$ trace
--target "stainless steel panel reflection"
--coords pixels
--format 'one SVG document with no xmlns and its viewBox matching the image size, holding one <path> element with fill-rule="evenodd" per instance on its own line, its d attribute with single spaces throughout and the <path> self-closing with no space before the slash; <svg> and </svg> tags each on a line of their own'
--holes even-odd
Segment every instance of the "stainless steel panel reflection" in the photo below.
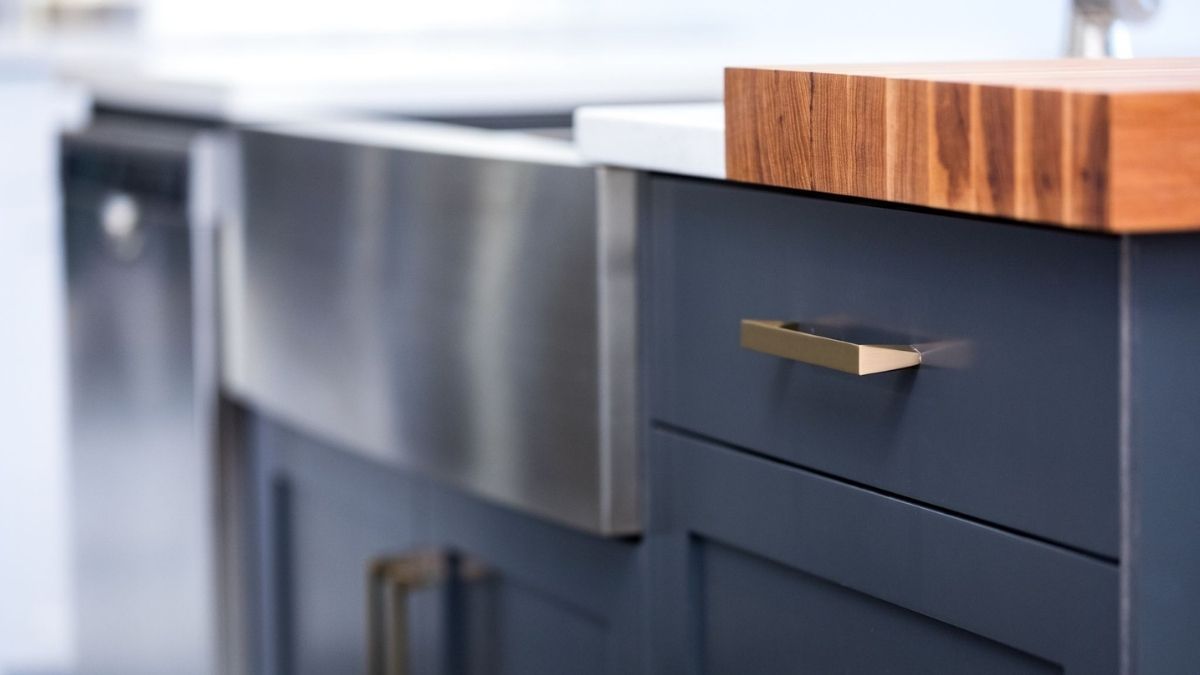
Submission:
<svg viewBox="0 0 1200 675">
<path fill-rule="evenodd" d="M 65 236 L 69 310 L 70 454 L 77 656 L 79 673 L 213 673 L 216 669 L 216 549 L 212 411 L 216 388 L 214 309 L 210 304 L 214 279 L 214 230 L 189 223 L 188 199 L 198 195 L 193 181 L 198 138 L 193 130 L 167 129 L 142 122 L 101 124 L 64 140 Z"/>
<path fill-rule="evenodd" d="M 590 531 L 617 535 L 638 530 L 632 414 L 633 373 L 632 220 L 612 226 L 629 230 L 605 250 L 597 220 L 595 172 L 575 161 L 472 156 L 457 142 L 444 154 L 422 139 L 420 151 L 259 131 L 242 133 L 242 217 L 230 227 L 222 252 L 225 355 L 223 382 L 231 393 L 300 427 L 379 458 L 424 471 L 495 500 Z M 600 271 L 610 266 L 627 278 L 613 285 Z"/>
</svg>

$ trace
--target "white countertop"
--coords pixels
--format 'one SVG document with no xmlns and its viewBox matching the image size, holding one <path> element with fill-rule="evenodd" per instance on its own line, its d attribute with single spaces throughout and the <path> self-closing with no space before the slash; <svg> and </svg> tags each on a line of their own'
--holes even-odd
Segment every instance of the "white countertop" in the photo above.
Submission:
<svg viewBox="0 0 1200 675">
<path fill-rule="evenodd" d="M 233 39 L 162 43 L 123 43 L 109 39 L 45 44 L 60 74 L 87 87 L 100 104 L 240 122 L 268 122 L 339 113 L 421 116 L 564 112 L 585 104 L 717 100 L 721 97 L 724 66 L 733 63 L 790 62 L 796 48 L 789 41 L 760 39 L 754 35 L 696 33 L 612 35 L 601 32 L 577 35 L 482 35 L 282 39 Z"/>
<path fill-rule="evenodd" d="M 699 177 L 725 179 L 724 107 L 720 102 L 705 103 L 653 105 L 592 106 L 580 108 L 575 115 L 575 135 L 582 157 L 591 163 Z"/>
<path fill-rule="evenodd" d="M 48 78 L 51 73 L 51 64 L 45 56 L 37 52 L 15 44 L 0 44 L 0 80 L 4 81 L 29 80 L 42 80 Z"/>
<path fill-rule="evenodd" d="M 574 144 L 566 138 L 549 137 L 518 130 L 494 130 L 419 120 L 333 119 L 290 122 L 260 127 L 265 132 L 370 146 L 465 157 L 569 166 L 586 166 Z"/>
</svg>

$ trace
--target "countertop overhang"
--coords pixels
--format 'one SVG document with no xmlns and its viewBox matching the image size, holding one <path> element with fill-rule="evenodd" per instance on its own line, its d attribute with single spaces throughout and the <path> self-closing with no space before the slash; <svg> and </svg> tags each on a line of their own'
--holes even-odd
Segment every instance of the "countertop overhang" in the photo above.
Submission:
<svg viewBox="0 0 1200 675">
<path fill-rule="evenodd" d="M 1139 234 L 1200 230 L 1200 202 L 1194 186 L 1200 185 L 1200 59 L 1149 59 L 1121 61 L 1049 61 L 825 66 L 727 69 L 726 103 L 585 107 L 576 112 L 576 132 L 583 158 L 594 163 L 833 194 L 1114 234 Z"/>
<path fill-rule="evenodd" d="M 1200 59 L 1167 59 L 965 62 L 727 69 L 725 90 L 727 174 L 731 180 L 903 203 L 1057 226 L 1122 234 L 1200 229 L 1200 203 L 1194 188 L 1200 181 Z"/>
</svg>

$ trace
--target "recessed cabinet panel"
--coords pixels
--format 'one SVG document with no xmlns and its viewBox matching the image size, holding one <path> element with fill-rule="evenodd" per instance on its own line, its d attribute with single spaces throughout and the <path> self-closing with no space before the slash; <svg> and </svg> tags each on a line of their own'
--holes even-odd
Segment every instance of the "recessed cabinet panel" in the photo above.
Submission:
<svg viewBox="0 0 1200 675">
<path fill-rule="evenodd" d="M 606 626 L 601 620 L 534 589 L 498 579 L 470 592 L 473 597 L 463 615 L 470 627 L 466 652 L 470 665 L 468 672 L 474 675 L 521 675 L 529 673 L 569 673 L 583 675 L 600 675 L 604 674 Z"/>
<path fill-rule="evenodd" d="M 695 552 L 700 572 L 699 592 L 703 597 L 703 658 L 707 672 L 782 675 L 797 672 L 797 664 L 803 664 L 806 672 L 837 673 L 893 673 L 1004 675 L 1061 673 L 1058 666 L 953 626 L 787 566 L 716 543 L 697 542 Z"/>
<path fill-rule="evenodd" d="M 257 671 L 265 673 L 327 674 L 367 672 L 367 572 L 371 561 L 418 547 L 420 485 L 394 473 L 382 472 L 362 460 L 336 461 L 342 453 L 260 417 L 252 419 L 249 441 L 257 466 L 254 490 L 260 513 L 256 541 L 259 550 L 261 611 L 257 633 L 262 636 Z M 436 639 L 437 620 L 428 619 L 440 608 L 435 592 L 421 591 L 409 602 L 413 628 L 425 636 L 417 644 L 414 662 L 425 663 L 437 657 L 424 645 Z"/>
<path fill-rule="evenodd" d="M 292 508 L 284 517 L 290 531 L 278 582 L 284 584 L 280 617 L 287 625 L 282 646 L 288 651 L 283 661 L 290 664 L 290 672 L 318 674 L 366 671 L 366 623 L 365 562 L 412 546 L 402 529 L 378 515 L 293 486 L 283 501 Z M 408 614 L 414 630 L 438 622 L 426 620 L 438 612 L 437 594 L 432 588 L 415 592 L 409 600 Z M 431 658 L 418 643 L 415 647 L 417 660 Z"/>
<path fill-rule="evenodd" d="M 642 198 L 650 291 L 648 368 L 651 381 L 650 413 L 657 420 L 783 460 L 1111 558 L 1118 554 L 1118 240 L 1112 237 L 1023 226 L 667 176 L 649 176 Z M 912 345 L 921 353 L 920 365 L 860 376 L 745 346 L 744 320 L 783 322 L 801 338 L 816 335 L 856 345 Z M 787 348 L 788 333 L 780 331 L 781 355 L 804 351 Z"/>
<path fill-rule="evenodd" d="M 260 416 L 252 418 L 251 450 L 259 466 L 256 491 L 263 515 L 258 533 L 262 608 L 257 631 L 263 637 L 258 672 L 272 674 L 391 672 L 400 664 L 414 675 L 441 673 L 503 675 L 612 674 L 635 672 L 642 654 L 637 542 L 607 539 L 543 521 L 324 444 Z"/>
<path fill-rule="evenodd" d="M 469 606 L 461 611 L 460 623 L 467 632 L 469 672 L 490 675 L 621 675 L 640 671 L 644 652 L 642 558 L 640 541 L 603 538 L 500 507 L 453 489 L 433 484 L 429 485 L 431 540 L 444 550 L 458 551 L 471 557 L 482 569 L 480 580 L 463 585 Z"/>
<path fill-rule="evenodd" d="M 1037 673 L 1104 674 L 1118 671 L 1118 574 L 1113 564 L 815 474 L 669 432 L 653 432 L 649 449 L 652 505 L 649 545 L 651 577 L 649 588 L 656 672 L 691 673 Z"/>
</svg>

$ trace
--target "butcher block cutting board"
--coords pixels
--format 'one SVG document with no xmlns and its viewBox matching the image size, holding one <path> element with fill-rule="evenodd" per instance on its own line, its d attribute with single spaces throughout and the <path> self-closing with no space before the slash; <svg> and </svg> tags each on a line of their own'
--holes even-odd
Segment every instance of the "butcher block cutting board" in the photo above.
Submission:
<svg viewBox="0 0 1200 675">
<path fill-rule="evenodd" d="M 881 200 L 1068 227 L 1118 233 L 1200 230 L 1200 59 L 1137 59 L 727 68 L 725 86 L 727 176 L 731 180 Z"/>
</svg>

